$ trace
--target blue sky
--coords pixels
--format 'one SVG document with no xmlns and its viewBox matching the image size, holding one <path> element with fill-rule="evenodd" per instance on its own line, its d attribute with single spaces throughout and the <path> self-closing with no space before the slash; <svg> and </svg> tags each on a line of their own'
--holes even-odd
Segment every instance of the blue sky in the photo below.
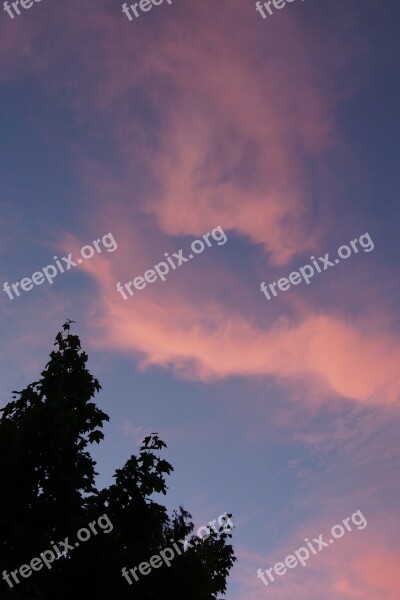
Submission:
<svg viewBox="0 0 400 600">
<path fill-rule="evenodd" d="M 399 147 L 398 6 L 396 2 L 321 0 L 288 3 L 266 21 L 244 0 L 165 3 L 130 23 L 117 3 L 85 0 L 54 4 L 44 0 L 13 20 L 0 14 L 0 167 L 0 252 L 2 284 L 20 281 L 71 252 L 76 259 L 82 247 L 111 232 L 117 244 L 116 251 L 103 253 L 12 300 L 2 290 L 2 353 L 1 404 L 36 378 L 45 365 L 56 334 L 67 317 L 77 322 L 74 328 L 89 355 L 90 368 L 103 387 L 96 401 L 111 417 L 103 444 L 93 449 L 101 485 L 106 485 L 148 432 L 158 431 L 169 447 L 165 453 L 174 468 L 165 502 L 170 510 L 183 503 L 199 527 L 226 511 L 234 513 L 234 545 L 238 560 L 229 579 L 227 599 L 369 600 L 398 598 L 398 436 L 399 331 L 398 236 Z M 257 567 L 268 568 L 301 545 L 305 536 L 317 536 L 360 509 L 369 523 L 363 531 L 354 530 L 313 558 L 308 567 L 293 569 L 267 588 L 257 577 Z M 327 252 L 334 258 L 338 248 L 368 232 L 375 245 L 372 252 L 360 252 L 269 301 L 260 292 L 260 283 L 277 281 Z M 116 292 L 116 282 L 129 282 L 181 248 L 187 257 L 191 243 L 219 225 L 228 236 L 225 245 L 214 243 L 186 264 L 125 300 Z"/>
</svg>

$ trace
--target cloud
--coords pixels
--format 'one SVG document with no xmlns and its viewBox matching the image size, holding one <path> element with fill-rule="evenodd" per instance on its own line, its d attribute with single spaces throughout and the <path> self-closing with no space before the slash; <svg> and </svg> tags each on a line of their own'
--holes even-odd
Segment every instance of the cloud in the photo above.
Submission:
<svg viewBox="0 0 400 600">
<path fill-rule="evenodd" d="M 209 300 L 207 313 L 203 311 L 203 297 L 197 298 L 186 297 L 180 288 L 173 287 L 171 276 L 168 282 L 154 284 L 124 301 L 115 291 L 116 278 L 111 263 L 92 259 L 83 265 L 95 278 L 101 289 L 97 301 L 103 315 L 96 326 L 98 343 L 120 351 L 138 353 L 142 367 L 157 365 L 172 368 L 178 375 L 208 381 L 234 376 L 269 376 L 297 381 L 308 378 L 322 395 L 330 392 L 362 402 L 392 403 L 397 400 L 399 351 L 390 335 L 371 330 L 361 331 L 337 317 L 311 314 L 295 325 L 282 317 L 267 329 L 216 301 Z M 129 277 L 119 276 L 120 281 L 127 281 Z M 124 257 L 119 256 L 120 265 L 124 263 Z"/>
<path fill-rule="evenodd" d="M 125 179 L 118 188 L 124 189 L 141 164 L 152 182 L 152 194 L 142 200 L 131 190 L 126 201 L 137 210 L 153 214 L 161 230 L 169 235 L 196 235 L 218 223 L 264 248 L 273 264 L 285 264 L 295 255 L 315 248 L 322 232 L 313 226 L 312 185 L 308 167 L 311 160 L 317 170 L 317 160 L 332 143 L 334 126 L 334 105 L 343 95 L 338 67 L 343 62 L 336 51 L 316 57 L 310 46 L 304 44 L 304 32 L 290 12 L 265 34 L 265 24 L 254 20 L 249 8 L 236 0 L 228 9 L 211 2 L 172 8 L 160 19 L 152 18 L 149 31 L 138 26 L 132 36 L 132 25 L 100 2 L 95 10 L 91 4 L 91 20 L 84 24 L 69 4 L 49 11 L 46 17 L 21 20 L 25 43 L 10 47 L 9 26 L 6 31 L 5 53 L 12 62 L 46 76 L 48 90 L 63 103 L 68 102 L 78 123 L 89 128 L 93 146 L 89 151 L 93 160 L 99 141 L 99 120 L 101 124 L 102 145 L 111 144 L 116 154 L 114 161 L 125 168 Z M 103 190 L 112 189 L 114 174 L 110 158 L 106 164 L 98 164 Z M 334 45 L 333 29 L 324 26 L 324 44 Z M 82 176 L 94 169 L 80 152 Z M 316 26 L 308 32 L 317 41 L 322 34 Z M 354 51 L 346 44 L 347 58 L 352 61 Z M 123 59 L 140 55 L 140 61 Z M 321 91 L 328 85 L 332 87 L 328 94 Z M 332 75 L 338 86 L 330 85 Z M 43 49 L 39 46 L 43 39 L 47 41 Z M 222 35 L 235 30 L 236 35 Z"/>
<path fill-rule="evenodd" d="M 264 600 L 267 594 L 274 600 L 284 600 L 288 598 L 297 598 L 301 600 L 363 600 L 375 600 L 379 598 L 387 600 L 397 600 L 400 578 L 397 567 L 400 554 L 398 547 L 390 548 L 383 540 L 384 533 L 368 533 L 369 522 L 367 528 L 361 531 L 356 529 L 314 555 L 310 556 L 306 567 L 298 566 L 281 576 L 275 576 L 275 580 L 266 587 L 257 576 L 257 568 L 268 569 L 281 562 L 304 543 L 304 537 L 310 538 L 310 525 L 308 532 L 297 532 L 286 546 L 273 551 L 266 556 L 240 548 L 237 553 L 239 560 L 232 573 L 232 582 L 235 589 L 231 596 L 235 600 Z M 330 530 L 332 523 L 318 530 L 324 532 Z M 392 513 L 392 524 L 395 517 Z M 327 540 L 325 534 L 322 539 Z"/>
<path fill-rule="evenodd" d="M 95 257 L 81 266 L 96 280 L 99 290 L 90 312 L 102 315 L 92 324 L 98 344 L 139 356 L 142 366 L 157 365 L 172 369 L 180 376 L 208 381 L 235 376 L 270 376 L 286 382 L 312 381 L 315 393 L 330 392 L 362 402 L 391 403 L 397 399 L 399 349 L 393 336 L 379 329 L 374 318 L 368 329 L 360 329 L 345 313 L 336 315 L 305 308 L 295 324 L 279 316 L 272 326 L 254 314 L 256 302 L 235 278 L 235 258 L 227 273 L 208 258 L 193 271 L 162 284 L 147 289 L 125 303 L 115 292 L 115 284 L 151 267 L 167 236 L 200 235 L 218 224 L 245 239 L 249 249 L 249 264 L 255 265 L 257 249 L 267 253 L 266 265 L 284 265 L 295 256 L 315 248 L 325 231 L 323 225 L 315 226 L 316 199 L 312 197 L 313 181 L 309 166 L 318 174 L 326 150 L 336 143 L 334 111 L 352 87 L 344 74 L 346 61 L 354 67 L 358 58 L 353 37 L 343 48 L 335 30 L 352 29 L 340 11 L 327 23 L 318 20 L 296 20 L 290 11 L 266 32 L 265 25 L 237 0 L 230 9 L 210 2 L 173 8 L 132 32 L 132 25 L 101 2 L 90 10 L 90 20 L 84 22 L 70 3 L 19 20 L 25 44 L 13 43 L 8 22 L 2 61 L 23 71 L 46 77 L 46 91 L 71 111 L 78 125 L 85 128 L 85 137 L 77 142 L 77 167 L 94 202 L 86 202 L 85 229 L 112 230 L 119 242 L 118 257 Z M 323 37 L 327 49 L 316 57 L 312 44 L 305 44 L 305 33 L 317 44 Z M 233 310 L 228 297 L 237 293 L 242 298 L 240 309 Z M 206 284 L 220 278 L 218 289 Z M 202 289 L 196 288 L 195 276 L 201 280 Z M 324 219 L 324 201 L 318 207 Z"/>
</svg>

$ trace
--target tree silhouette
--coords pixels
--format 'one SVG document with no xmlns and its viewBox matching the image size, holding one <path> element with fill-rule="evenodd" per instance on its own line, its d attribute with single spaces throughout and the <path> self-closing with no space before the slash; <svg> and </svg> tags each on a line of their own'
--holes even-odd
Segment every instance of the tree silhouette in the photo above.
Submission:
<svg viewBox="0 0 400 600">
<path fill-rule="evenodd" d="M 98 491 L 95 484 L 95 463 L 87 449 L 89 444 L 103 440 L 102 425 L 110 418 L 91 401 L 102 387 L 86 368 L 88 356 L 81 348 L 79 337 L 71 334 L 69 319 L 56 337 L 55 348 L 39 380 L 29 385 L 22 392 L 14 392 L 13 400 L 1 409 L 0 430 L 0 571 L 2 575 L 0 597 L 5 600 L 63 600 L 67 598 L 161 600 L 214 600 L 226 590 L 226 580 L 235 559 L 232 546 L 228 543 L 232 533 L 227 525 L 230 515 L 201 538 L 194 536 L 191 515 L 181 507 L 169 518 L 166 508 L 155 501 L 153 494 L 167 493 L 166 478 L 174 469 L 160 454 L 166 445 L 155 432 L 145 438 L 137 456 L 132 455 L 123 468 L 116 470 L 113 485 Z M 146 576 L 139 571 L 128 579 L 122 575 L 122 569 L 138 566 L 166 549 L 172 547 L 175 542 L 174 558 L 165 564 L 154 566 Z M 37 557 L 43 563 L 42 554 L 48 551 L 55 557 L 40 567 L 31 561 Z M 87 541 L 76 542 L 78 532 L 84 529 L 90 533 Z M 68 538 L 67 545 L 61 543 Z"/>
</svg>

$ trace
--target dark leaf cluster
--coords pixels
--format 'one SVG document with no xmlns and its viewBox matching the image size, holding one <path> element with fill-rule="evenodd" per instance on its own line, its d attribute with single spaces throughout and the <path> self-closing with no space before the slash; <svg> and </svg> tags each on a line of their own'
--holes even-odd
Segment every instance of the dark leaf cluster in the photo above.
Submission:
<svg viewBox="0 0 400 600">
<path fill-rule="evenodd" d="M 231 536 L 221 530 L 175 559 L 169 568 L 163 566 L 129 586 L 121 574 L 122 567 L 133 568 L 171 545 L 171 540 L 180 540 L 193 533 L 191 515 L 181 507 L 169 517 L 166 508 L 154 499 L 154 494 L 167 494 L 166 478 L 174 469 L 161 455 L 166 445 L 155 432 L 144 439 L 137 455 L 132 455 L 121 469 L 116 470 L 113 484 L 102 490 L 97 489 L 95 483 L 95 464 L 87 447 L 103 439 L 102 426 L 109 418 L 92 400 L 102 387 L 87 369 L 88 355 L 82 350 L 79 337 L 70 333 L 71 320 L 67 321 L 56 337 L 55 347 L 40 379 L 19 392 L 13 392 L 13 399 L 1 410 L 0 427 L 0 571 L 12 572 L 52 547 L 50 543 L 67 538 L 76 539 L 76 532 L 106 513 L 113 526 L 112 532 L 99 534 L 53 562 L 51 570 L 44 568 L 11 588 L 1 580 L 0 598 L 7 600 L 68 600 L 72 598 L 97 600 L 216 600 L 226 589 L 226 580 L 235 559 L 229 540 Z"/>
</svg>

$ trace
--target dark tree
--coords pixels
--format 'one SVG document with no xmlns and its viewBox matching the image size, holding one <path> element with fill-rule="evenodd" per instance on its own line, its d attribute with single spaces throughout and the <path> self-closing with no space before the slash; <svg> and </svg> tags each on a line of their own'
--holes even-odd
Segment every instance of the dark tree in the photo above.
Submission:
<svg viewBox="0 0 400 600">
<path fill-rule="evenodd" d="M 226 579 L 235 560 L 232 547 L 229 543 L 230 528 L 218 525 L 201 539 L 193 535 L 192 516 L 181 507 L 169 518 L 166 508 L 155 501 L 154 494 L 167 493 L 166 478 L 174 469 L 161 455 L 165 443 L 154 433 L 144 439 L 138 456 L 131 456 L 123 468 L 116 471 L 114 484 L 98 492 L 95 485 L 95 464 L 87 449 L 90 444 L 103 440 L 102 425 L 110 418 L 91 401 L 102 387 L 86 368 L 87 356 L 81 349 L 79 336 L 70 334 L 70 320 L 56 338 L 55 347 L 40 380 L 31 384 L 21 392 L 14 392 L 13 400 L 1 409 L 0 430 L 0 546 L 1 598 L 25 600 L 115 599 L 160 600 L 216 600 L 226 589 Z M 129 580 L 121 574 L 123 567 L 134 568 L 171 547 L 175 546 L 174 557 L 169 563 L 155 566 L 146 576 L 136 572 L 137 582 L 131 574 Z M 77 532 L 85 529 L 90 535 L 88 540 L 78 542 Z M 41 555 L 47 551 L 48 567 Z"/>
</svg>

